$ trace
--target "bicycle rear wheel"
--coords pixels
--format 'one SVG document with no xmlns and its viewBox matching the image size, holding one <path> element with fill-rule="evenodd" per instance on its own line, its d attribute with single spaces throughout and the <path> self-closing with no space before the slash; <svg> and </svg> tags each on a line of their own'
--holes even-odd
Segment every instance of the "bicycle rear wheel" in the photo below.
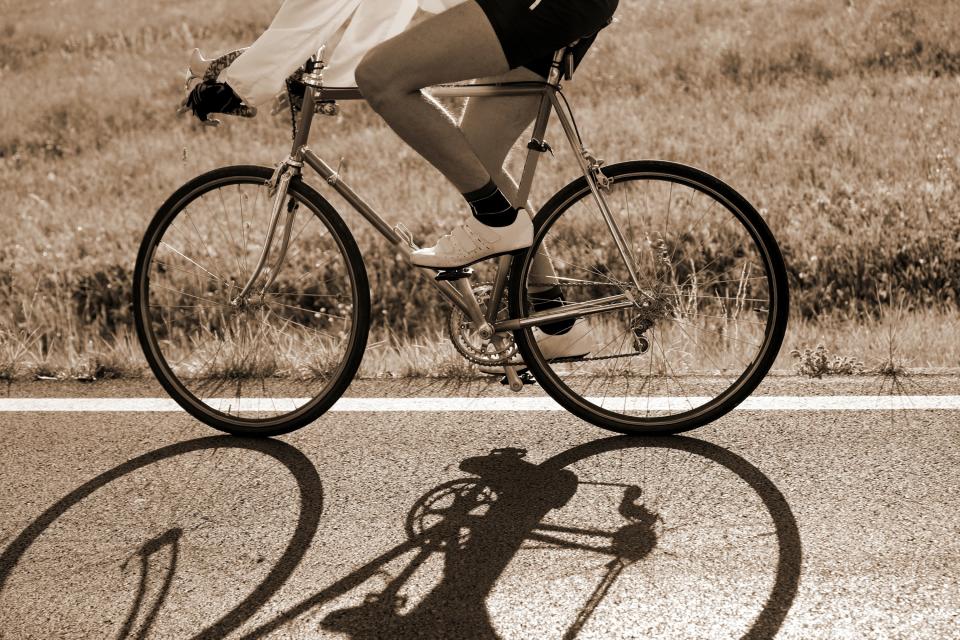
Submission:
<svg viewBox="0 0 960 640">
<path fill-rule="evenodd" d="M 159 208 L 141 244 L 134 275 L 134 313 L 139 340 L 151 369 L 168 393 L 190 414 L 214 428 L 239 435 L 269 436 L 289 432 L 310 423 L 332 406 L 352 380 L 363 355 L 369 324 L 369 289 L 365 269 L 355 241 L 336 211 L 315 191 L 296 177 L 292 182 L 267 265 L 273 265 L 282 241 L 283 219 L 291 209 L 294 216 L 288 254 L 274 282 L 264 290 L 265 275 L 244 299 L 238 299 L 265 245 L 273 201 L 267 183 L 273 172 L 267 167 L 235 166 L 209 172 L 184 185 Z"/>
<path fill-rule="evenodd" d="M 775 360 L 783 338 L 788 314 L 788 294 L 783 260 L 773 236 L 755 209 L 729 186 L 702 171 L 670 162 L 640 161 L 619 164 L 603 169 L 612 184 L 602 193 L 632 255 L 640 286 L 636 287 L 585 178 L 573 182 L 556 194 L 535 217 L 535 242 L 523 259 L 515 261 L 511 275 L 511 315 L 523 319 L 538 315 L 532 305 L 563 291 L 563 306 L 586 302 L 605 311 L 585 314 L 576 320 L 577 352 L 590 350 L 586 357 L 547 360 L 540 347 L 549 336 L 528 326 L 514 333 L 525 362 L 545 390 L 571 413 L 604 428 L 625 433 L 667 434 L 689 430 L 711 422 L 734 408 L 756 388 Z M 537 255 L 549 255 L 556 274 L 545 276 L 532 268 Z M 555 323 L 548 331 L 565 328 Z"/>
</svg>

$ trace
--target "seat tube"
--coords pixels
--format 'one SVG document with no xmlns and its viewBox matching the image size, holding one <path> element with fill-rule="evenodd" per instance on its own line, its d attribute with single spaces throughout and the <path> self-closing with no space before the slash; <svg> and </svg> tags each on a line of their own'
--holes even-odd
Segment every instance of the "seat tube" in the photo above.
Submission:
<svg viewBox="0 0 960 640">
<path fill-rule="evenodd" d="M 505 255 L 498 258 L 496 275 L 489 300 L 486 319 L 491 323 L 495 323 L 500 307 L 500 303 L 504 294 L 509 273 L 510 272 L 513 258 L 509 255 Z"/>
<path fill-rule="evenodd" d="M 554 95 L 558 88 L 561 75 L 560 66 L 565 50 L 561 49 L 555 53 L 541 100 L 540 106 L 533 130 L 521 178 L 518 186 L 517 205 L 525 207 L 532 188 L 532 183 L 540 157 L 544 150 L 544 139 L 551 112 L 554 107 Z M 532 216 L 534 212 L 527 212 Z"/>
<path fill-rule="evenodd" d="M 552 108 L 552 101 L 547 94 L 556 90 L 551 87 L 545 87 L 539 110 L 535 123 L 527 153 L 526 159 L 518 188 L 516 204 L 525 208 L 532 188 L 532 183 L 543 148 L 545 134 Z M 531 216 L 535 212 L 528 212 Z"/>
</svg>

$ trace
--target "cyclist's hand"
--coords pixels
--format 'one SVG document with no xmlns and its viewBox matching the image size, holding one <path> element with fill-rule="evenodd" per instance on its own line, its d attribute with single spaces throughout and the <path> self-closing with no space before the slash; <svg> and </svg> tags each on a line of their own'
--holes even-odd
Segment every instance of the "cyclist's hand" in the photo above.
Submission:
<svg viewBox="0 0 960 640">
<path fill-rule="evenodd" d="M 184 103 L 185 110 L 189 110 L 202 122 L 207 122 L 210 113 L 220 113 L 234 115 L 247 115 L 249 108 L 244 105 L 241 98 L 225 83 L 204 81 L 198 84 L 191 90 Z"/>
</svg>

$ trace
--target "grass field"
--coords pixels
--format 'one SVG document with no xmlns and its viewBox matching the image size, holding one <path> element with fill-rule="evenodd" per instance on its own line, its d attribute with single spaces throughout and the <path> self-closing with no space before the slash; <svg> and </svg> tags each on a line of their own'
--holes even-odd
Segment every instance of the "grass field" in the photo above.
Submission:
<svg viewBox="0 0 960 640">
<path fill-rule="evenodd" d="M 792 367 L 791 350 L 821 345 L 877 368 L 894 357 L 908 367 L 960 367 L 958 300 L 960 296 L 960 5 L 949 0 L 779 0 L 677 0 L 673 2 L 621 0 L 617 23 L 603 33 L 568 92 L 589 145 L 608 161 L 656 157 L 697 165 L 732 184 L 762 211 L 784 249 L 791 277 L 794 315 L 778 368 Z M 233 163 L 273 164 L 286 154 L 289 136 L 286 116 L 264 116 L 213 130 L 174 117 L 187 53 L 195 46 L 215 53 L 251 42 L 269 20 L 278 2 L 210 0 L 199 14 L 195 2 L 122 3 L 117 0 L 0 0 L 0 223 L 0 377 L 132 375 L 143 369 L 131 327 L 130 282 L 137 245 L 153 212 L 176 187 L 202 171 Z M 406 223 L 423 242 L 463 213 L 457 192 L 393 135 L 364 105 L 350 104 L 338 118 L 322 119 L 314 129 L 311 146 L 330 161 L 346 155 L 346 178 L 393 221 Z M 370 272 L 376 325 L 364 374 L 465 373 L 441 335 L 442 318 L 418 313 L 436 303 L 383 244 L 334 198 L 356 235 Z M 557 159 L 543 162 L 533 196 L 539 202 L 573 177 L 571 154 L 557 143 Z"/>
</svg>

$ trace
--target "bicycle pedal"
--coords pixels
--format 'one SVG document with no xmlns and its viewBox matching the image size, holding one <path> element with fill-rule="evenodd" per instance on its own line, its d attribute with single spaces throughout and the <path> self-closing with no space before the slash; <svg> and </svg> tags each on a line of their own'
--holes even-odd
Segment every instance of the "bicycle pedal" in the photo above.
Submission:
<svg viewBox="0 0 960 640">
<path fill-rule="evenodd" d="M 474 271 L 470 267 L 457 269 L 443 270 L 439 271 L 435 279 L 438 281 L 454 281 L 469 278 L 473 275 Z"/>
<path fill-rule="evenodd" d="M 524 369 L 516 372 L 518 377 L 524 386 L 536 384 L 536 380 L 532 374 L 528 369 Z M 500 381 L 500 385 L 509 386 L 509 380 L 507 376 L 503 376 Z"/>
</svg>

